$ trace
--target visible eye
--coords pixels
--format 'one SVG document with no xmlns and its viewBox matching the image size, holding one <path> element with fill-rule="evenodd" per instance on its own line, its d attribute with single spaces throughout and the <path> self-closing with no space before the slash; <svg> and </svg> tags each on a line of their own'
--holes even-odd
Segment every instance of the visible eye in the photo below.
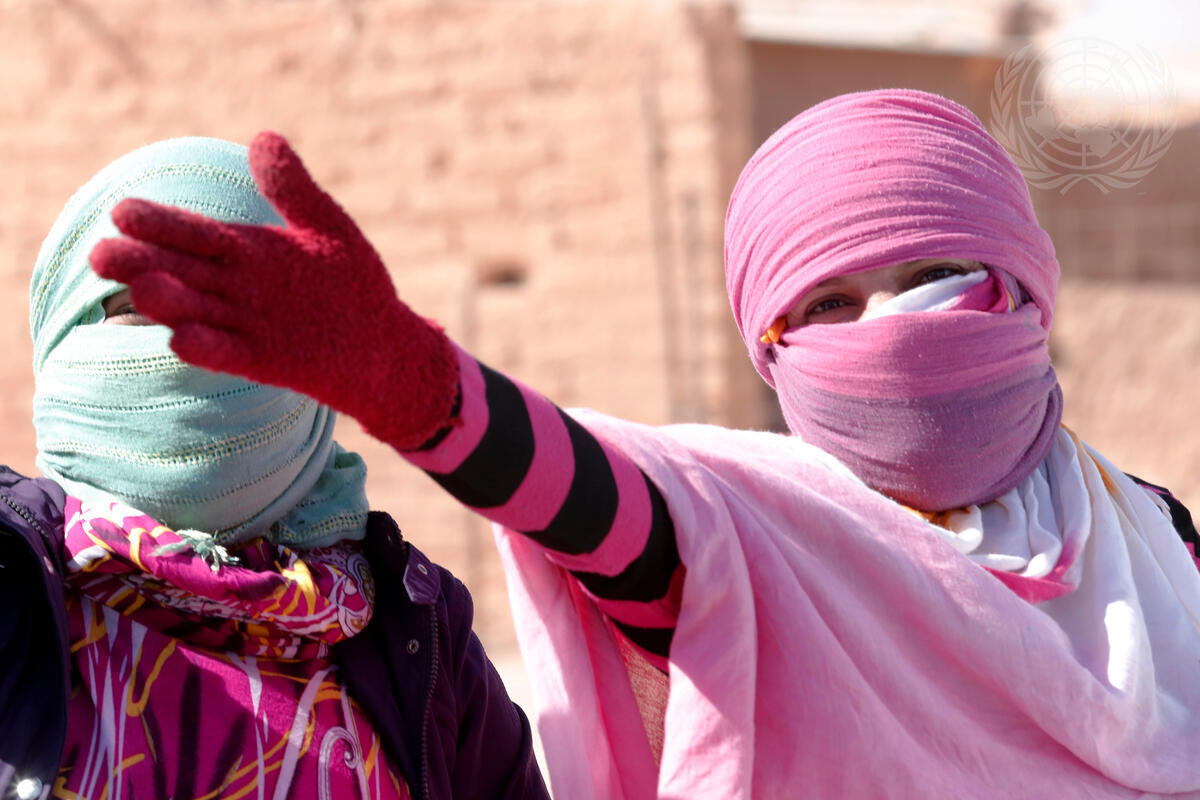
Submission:
<svg viewBox="0 0 1200 800">
<path fill-rule="evenodd" d="M 827 295 L 818 299 L 802 309 L 796 308 L 792 313 L 787 315 L 787 327 L 797 327 L 819 323 L 840 323 L 848 312 L 843 310 L 853 304 L 845 295 Z"/>
<path fill-rule="evenodd" d="M 125 289 L 109 297 L 102 302 L 105 315 L 104 322 L 110 324 L 133 325 L 152 325 L 156 323 L 139 313 L 132 302 L 129 289 Z"/>
<path fill-rule="evenodd" d="M 857 316 L 861 304 L 852 293 L 848 294 L 840 290 L 820 292 L 816 298 L 796 307 L 786 316 L 788 328 L 799 327 L 812 324 L 826 324 L 853 321 Z"/>
<path fill-rule="evenodd" d="M 124 289 L 108 297 L 102 302 L 106 320 L 119 316 L 137 313 L 131 299 L 131 293 L 129 289 Z"/>
<path fill-rule="evenodd" d="M 810 305 L 805 312 L 806 321 L 817 315 L 825 314 L 847 306 L 849 303 L 845 298 L 839 297 L 828 297 L 820 300 Z"/>
<path fill-rule="evenodd" d="M 965 274 L 968 270 L 964 267 L 953 263 L 943 263 L 934 265 L 919 272 L 914 277 L 912 281 L 912 286 L 917 286 L 931 283 L 945 279 L 953 276 Z"/>
</svg>

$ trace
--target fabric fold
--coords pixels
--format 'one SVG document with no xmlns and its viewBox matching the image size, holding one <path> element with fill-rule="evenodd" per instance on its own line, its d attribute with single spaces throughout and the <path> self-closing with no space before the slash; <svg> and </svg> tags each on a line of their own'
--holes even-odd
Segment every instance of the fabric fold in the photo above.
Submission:
<svg viewBox="0 0 1200 800">
<path fill-rule="evenodd" d="M 1021 486 L 1006 499 L 1051 528 L 1027 538 L 1038 554 L 1005 548 L 991 532 L 1012 515 L 985 504 L 974 547 L 869 488 L 826 454 L 791 437 L 696 426 L 651 429 L 588 412 L 576 413 L 589 430 L 632 458 L 666 496 L 688 576 L 670 658 L 670 686 L 661 769 L 653 769 L 614 633 L 593 605 L 571 602 L 571 578 L 516 534 L 499 531 L 521 647 L 532 673 L 555 794 L 579 799 L 645 797 L 625 787 L 655 785 L 658 798 L 795 796 L 858 798 L 1010 797 L 1123 798 L 1164 795 L 1200 797 L 1194 754 L 1200 745 L 1200 724 L 1191 710 L 1200 706 L 1200 577 L 1166 517 L 1142 490 L 1066 430 L 1059 430 L 1044 487 Z M 1006 555 L 987 548 L 1009 549 L 1015 577 L 1059 583 L 1067 590 L 1034 604 L 980 566 Z M 589 739 L 557 735 L 554 722 L 568 714 Z M 619 771 L 622 780 L 603 784 L 592 780 L 597 763 Z"/>
</svg>

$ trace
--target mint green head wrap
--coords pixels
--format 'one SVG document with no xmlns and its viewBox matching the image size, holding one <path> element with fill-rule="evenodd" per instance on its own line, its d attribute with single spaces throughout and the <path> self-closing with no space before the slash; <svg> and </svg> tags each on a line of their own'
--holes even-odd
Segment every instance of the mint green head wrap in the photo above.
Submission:
<svg viewBox="0 0 1200 800">
<path fill-rule="evenodd" d="M 302 394 L 192 367 L 180 361 L 169 348 L 170 330 L 163 326 L 104 325 L 103 300 L 125 287 L 97 276 L 87 263 L 90 250 L 100 239 L 118 235 L 109 214 L 119 200 L 134 196 L 188 209 L 220 220 L 254 224 L 284 224 L 253 183 L 244 147 L 217 139 L 183 138 L 158 142 L 129 153 L 105 168 L 75 194 L 58 218 L 42 246 L 32 277 L 30 307 L 36 389 L 33 405 L 40 471 L 83 500 L 116 501 L 133 507 L 174 528 L 198 532 L 217 545 L 233 545 L 261 535 L 289 546 L 314 547 L 364 535 L 366 518 L 365 467 L 359 455 L 345 452 L 333 439 L 335 413 Z"/>
</svg>

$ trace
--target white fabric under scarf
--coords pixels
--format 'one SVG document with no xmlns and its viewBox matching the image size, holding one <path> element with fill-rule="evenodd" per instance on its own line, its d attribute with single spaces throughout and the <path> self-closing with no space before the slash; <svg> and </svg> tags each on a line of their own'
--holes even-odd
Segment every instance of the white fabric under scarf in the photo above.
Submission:
<svg viewBox="0 0 1200 800">
<path fill-rule="evenodd" d="M 902 313 L 945 310 L 952 307 L 960 296 L 969 288 L 982 282 L 989 277 L 989 273 L 982 268 L 967 273 L 951 276 L 915 287 L 899 294 L 864 314 L 862 319 L 867 320 Z"/>
</svg>

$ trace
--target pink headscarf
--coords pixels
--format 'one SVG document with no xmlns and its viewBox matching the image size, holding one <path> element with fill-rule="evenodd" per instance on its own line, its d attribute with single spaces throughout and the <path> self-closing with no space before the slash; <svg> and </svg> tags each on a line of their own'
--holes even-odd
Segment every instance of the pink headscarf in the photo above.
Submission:
<svg viewBox="0 0 1200 800">
<path fill-rule="evenodd" d="M 835 455 L 868 484 L 899 501 L 926 510 L 940 510 L 992 500 L 1024 479 L 1045 456 L 1061 417 L 1061 396 L 1048 354 L 1047 341 L 1059 271 L 1051 241 L 1038 224 L 1024 180 L 1008 155 L 968 110 L 944 98 L 913 90 L 883 90 L 838 96 L 803 112 L 770 137 L 746 165 L 734 190 L 726 218 L 725 254 L 727 287 L 734 316 L 758 372 L 777 390 L 788 426 L 801 437 Z M 966 309 L 897 315 L 848 324 L 807 326 L 788 331 L 777 345 L 759 341 L 762 334 L 812 288 L 824 279 L 936 256 L 976 260 L 1016 277 L 1033 302 L 1009 314 Z"/>
</svg>

